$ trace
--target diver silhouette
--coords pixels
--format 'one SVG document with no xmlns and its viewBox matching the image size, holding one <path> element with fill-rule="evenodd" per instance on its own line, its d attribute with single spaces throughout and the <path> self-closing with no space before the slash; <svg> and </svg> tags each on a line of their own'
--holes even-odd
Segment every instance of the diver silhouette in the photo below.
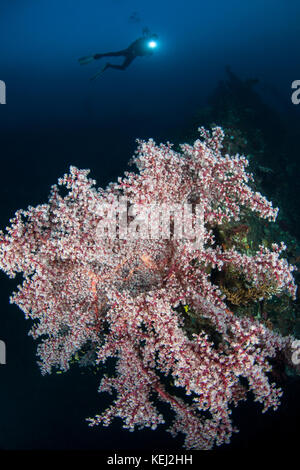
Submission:
<svg viewBox="0 0 300 470">
<path fill-rule="evenodd" d="M 109 68 L 121 70 L 125 70 L 132 62 L 136 57 L 141 56 L 149 56 L 153 54 L 153 49 L 157 46 L 157 42 L 158 36 L 149 32 L 148 28 L 144 28 L 143 32 L 143 36 L 139 38 L 129 45 L 126 49 L 114 52 L 102 53 L 98 53 L 93 55 L 80 58 L 79 61 L 81 65 L 87 64 L 95 60 L 100 59 L 104 57 L 114 57 L 123 56 L 125 59 L 121 65 L 113 64 L 107 62 L 104 67 L 91 78 L 92 80 L 98 77 L 102 73 Z"/>
</svg>

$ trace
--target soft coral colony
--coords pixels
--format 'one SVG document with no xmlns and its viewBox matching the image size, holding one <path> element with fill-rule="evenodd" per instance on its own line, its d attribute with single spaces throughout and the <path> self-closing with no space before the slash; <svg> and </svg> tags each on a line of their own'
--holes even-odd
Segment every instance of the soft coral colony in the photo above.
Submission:
<svg viewBox="0 0 300 470">
<path fill-rule="evenodd" d="M 293 269 L 281 255 L 284 245 L 274 245 L 269 249 L 261 246 L 254 254 L 218 243 L 214 234 L 217 227 L 239 220 L 245 213 L 254 212 L 261 218 L 275 220 L 277 211 L 261 194 L 252 190 L 249 184 L 251 177 L 246 171 L 247 161 L 243 156 L 222 155 L 223 130 L 217 126 L 211 133 L 201 128 L 201 138 L 192 145 L 183 144 L 179 153 L 174 151 L 171 144 L 157 146 L 154 141 L 138 141 L 138 150 L 133 160 L 140 172 L 128 172 L 104 190 L 95 188 L 95 182 L 87 177 L 89 171 L 73 168 L 52 189 L 48 204 L 17 211 L 6 234 L 0 233 L 0 267 L 11 277 L 22 271 L 25 280 L 11 298 L 35 324 L 29 333 L 35 338 L 42 337 L 37 349 L 42 373 L 49 373 L 56 368 L 66 371 L 75 356 L 82 351 L 95 351 L 95 363 L 103 363 L 109 358 L 115 358 L 115 373 L 102 375 L 99 391 L 113 393 L 116 397 L 105 411 L 88 420 L 90 425 L 109 425 L 116 416 L 122 419 L 124 427 L 131 430 L 149 427 L 153 429 L 172 418 L 168 431 L 175 437 L 180 431 L 185 437 L 184 446 L 189 449 L 206 449 L 229 442 L 234 429 L 231 418 L 231 409 L 251 391 L 264 410 L 278 407 L 281 391 L 270 378 L 271 362 L 279 352 L 288 353 L 293 338 L 283 336 L 251 316 L 238 315 L 234 312 L 217 282 L 213 282 L 213 273 L 231 270 L 239 273 L 250 288 L 269 286 L 270 295 L 288 293 L 294 298 L 296 290 L 292 274 Z M 203 245 L 195 246 L 193 239 L 173 237 L 169 239 L 138 237 L 131 241 L 119 236 L 109 239 L 96 234 L 103 216 L 99 208 L 106 204 L 116 204 L 120 197 L 127 198 L 129 206 L 147 204 L 200 204 L 204 211 L 200 229 Z M 172 411 L 167 419 L 159 410 L 159 401 L 166 402 Z M 65 197 L 60 194 L 59 184 L 67 190 Z"/>
</svg>

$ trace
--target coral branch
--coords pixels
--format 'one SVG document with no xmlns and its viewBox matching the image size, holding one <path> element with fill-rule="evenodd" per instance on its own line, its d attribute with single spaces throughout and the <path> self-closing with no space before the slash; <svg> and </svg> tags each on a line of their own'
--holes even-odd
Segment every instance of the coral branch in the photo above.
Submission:
<svg viewBox="0 0 300 470">
<path fill-rule="evenodd" d="M 110 407 L 101 414 L 89 419 L 90 425 L 103 424 L 108 426 L 115 417 L 120 417 L 128 429 L 148 427 L 153 429 L 166 421 L 157 408 L 157 401 L 167 402 L 175 416 L 168 430 L 175 436 L 179 432 L 185 434 L 186 448 L 205 449 L 228 442 L 234 430 L 230 418 L 231 408 L 246 398 L 248 389 L 252 391 L 256 400 L 262 403 L 264 410 L 278 407 L 281 392 L 267 375 L 272 370 L 270 360 L 290 346 L 291 337 L 285 338 L 254 319 L 236 315 L 229 307 L 220 284 L 213 282 L 213 274 L 234 270 L 247 284 L 243 291 L 248 302 L 250 291 L 256 300 L 265 293 L 279 294 L 285 292 L 294 297 L 296 292 L 291 266 L 280 256 L 284 246 L 275 245 L 270 249 L 261 248 L 257 253 L 245 254 L 232 245 L 229 249 L 215 238 L 213 229 L 240 219 L 245 212 L 255 212 L 259 217 L 275 220 L 277 211 L 262 195 L 251 190 L 246 157 L 221 155 L 223 130 L 216 127 L 211 133 L 201 128 L 202 139 L 181 146 L 181 153 L 175 152 L 170 144 L 157 146 L 153 140 L 139 141 L 137 154 L 133 160 L 140 172 L 128 172 L 105 190 L 95 188 L 95 182 L 88 178 L 88 171 L 73 167 L 58 183 L 68 191 L 65 196 L 60 195 L 58 186 L 53 186 L 48 203 L 17 212 L 5 234 L 0 232 L 0 267 L 11 277 L 23 272 L 24 281 L 11 298 L 34 323 L 30 333 L 35 338 L 43 337 L 38 347 L 39 363 L 43 373 L 50 373 L 54 367 L 66 371 L 77 353 L 91 347 L 96 354 L 98 363 L 114 357 L 116 361 L 114 375 L 102 377 L 99 392 L 116 392 L 116 398 Z M 168 210 L 170 226 L 168 231 L 165 224 Z M 235 295 L 227 289 L 232 300 Z"/>
</svg>

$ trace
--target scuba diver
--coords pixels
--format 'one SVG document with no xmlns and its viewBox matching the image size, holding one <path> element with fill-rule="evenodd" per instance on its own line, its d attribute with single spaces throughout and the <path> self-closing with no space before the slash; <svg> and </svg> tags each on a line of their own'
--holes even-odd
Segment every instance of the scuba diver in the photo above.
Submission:
<svg viewBox="0 0 300 470">
<path fill-rule="evenodd" d="M 97 54 L 80 58 L 79 61 L 81 65 L 87 64 L 95 60 L 100 59 L 104 57 L 113 57 L 124 56 L 124 60 L 121 65 L 117 65 L 107 62 L 103 68 L 95 75 L 90 79 L 92 80 L 98 77 L 102 73 L 109 68 L 112 68 L 120 70 L 125 70 L 132 62 L 136 57 L 141 56 L 149 56 L 153 54 L 153 50 L 157 45 L 158 35 L 150 33 L 149 28 L 143 28 L 143 36 L 135 41 L 131 44 L 125 49 L 120 51 Z"/>
</svg>

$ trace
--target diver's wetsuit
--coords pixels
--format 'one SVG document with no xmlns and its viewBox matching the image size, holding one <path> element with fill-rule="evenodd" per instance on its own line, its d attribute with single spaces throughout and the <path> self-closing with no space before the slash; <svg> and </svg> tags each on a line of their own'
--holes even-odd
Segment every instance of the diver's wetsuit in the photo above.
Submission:
<svg viewBox="0 0 300 470">
<path fill-rule="evenodd" d="M 96 54 L 92 57 L 95 59 L 100 59 L 104 57 L 110 57 L 124 56 L 125 58 L 124 62 L 120 65 L 118 65 L 107 63 L 104 69 L 111 68 L 122 70 L 125 70 L 137 56 L 144 56 L 153 54 L 148 45 L 150 38 L 142 37 L 133 42 L 128 48 L 120 51 L 98 54 Z"/>
</svg>

